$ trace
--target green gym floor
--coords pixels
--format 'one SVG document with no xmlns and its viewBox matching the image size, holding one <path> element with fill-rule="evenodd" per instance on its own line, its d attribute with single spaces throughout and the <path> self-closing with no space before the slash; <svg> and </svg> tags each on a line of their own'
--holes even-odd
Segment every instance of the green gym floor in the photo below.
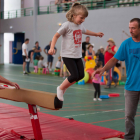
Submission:
<svg viewBox="0 0 140 140">
<path fill-rule="evenodd" d="M 48 110 L 43 108 L 40 109 L 41 112 L 58 116 L 67 118 L 72 117 L 76 120 L 83 122 L 88 123 L 95 125 L 109 128 L 117 130 L 124 132 L 125 130 L 124 108 L 125 108 L 124 90 L 124 86 L 119 86 L 115 88 L 113 87 L 110 89 L 105 89 L 102 85 L 101 90 L 101 94 L 103 95 L 107 95 L 110 93 L 119 93 L 120 97 L 105 99 L 101 102 L 97 101 L 95 102 L 93 101 L 94 89 L 92 84 L 78 85 L 74 84 L 74 85 L 67 89 L 67 90 L 64 96 L 65 99 L 63 107 L 61 110 L 57 111 Z M 31 74 L 27 76 L 22 74 L 22 66 L 15 65 L 9 64 L 5 64 L 7 65 L 0 65 L 0 75 L 10 80 L 19 84 L 21 88 L 24 88 L 38 90 L 49 92 L 56 93 L 56 90 L 57 86 L 61 84 L 61 83 L 64 79 L 60 77 L 56 76 L 48 75 L 43 75 Z M 139 104 L 136 117 L 135 116 L 136 133 L 135 140 L 139 140 L 140 120 L 140 104 Z M 27 109 L 28 107 L 26 103 L 22 103 L 10 101 L 8 100 L 0 99 L 0 102 L 4 103 L 9 104 Z"/>
</svg>

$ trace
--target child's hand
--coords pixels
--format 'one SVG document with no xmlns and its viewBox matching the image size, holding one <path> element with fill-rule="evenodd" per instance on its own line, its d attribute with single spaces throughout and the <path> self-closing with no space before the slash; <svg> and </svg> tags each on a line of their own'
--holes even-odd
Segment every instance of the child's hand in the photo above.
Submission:
<svg viewBox="0 0 140 140">
<path fill-rule="evenodd" d="M 96 36 L 101 37 L 103 37 L 105 35 L 101 32 L 99 32 L 99 34 L 98 32 Z"/>
<path fill-rule="evenodd" d="M 55 54 L 55 49 L 51 49 L 50 47 L 50 51 L 49 49 L 48 54 L 52 55 Z"/>
</svg>

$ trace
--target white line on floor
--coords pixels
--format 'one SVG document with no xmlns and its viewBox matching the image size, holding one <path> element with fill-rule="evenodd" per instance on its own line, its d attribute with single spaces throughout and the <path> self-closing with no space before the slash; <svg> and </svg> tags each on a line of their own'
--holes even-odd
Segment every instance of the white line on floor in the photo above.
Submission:
<svg viewBox="0 0 140 140">
<path fill-rule="evenodd" d="M 81 114 L 75 115 L 63 116 L 67 118 L 70 117 L 74 117 L 81 116 L 90 115 L 102 113 L 115 112 L 116 111 L 125 110 L 125 108 L 121 109 L 119 109 L 113 110 L 103 111 L 91 113 Z M 137 107 L 140 108 L 140 106 Z"/>
<path fill-rule="evenodd" d="M 68 117 L 74 117 L 87 115 L 91 115 L 100 113 L 104 113 L 117 111 L 123 110 L 125 109 L 117 109 L 115 110 L 103 111 L 91 113 L 81 114 L 75 115 L 65 116 L 63 116 L 67 118 Z"/>
</svg>

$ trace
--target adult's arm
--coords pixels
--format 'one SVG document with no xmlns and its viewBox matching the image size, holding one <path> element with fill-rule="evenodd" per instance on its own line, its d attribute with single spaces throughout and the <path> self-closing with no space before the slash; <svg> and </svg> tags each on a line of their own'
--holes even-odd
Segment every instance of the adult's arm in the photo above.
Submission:
<svg viewBox="0 0 140 140">
<path fill-rule="evenodd" d="M 31 64 L 33 61 L 33 54 L 35 53 L 31 52 L 30 56 L 31 60 Z"/>
<path fill-rule="evenodd" d="M 13 86 L 17 89 L 20 89 L 19 85 L 16 83 L 10 81 L 1 76 L 0 77 L 0 82 L 3 83 Z"/>
<path fill-rule="evenodd" d="M 44 52 L 47 56 L 49 54 L 47 53 L 45 48 L 44 47 Z"/>
<path fill-rule="evenodd" d="M 27 59 L 28 59 L 28 55 L 27 54 L 26 49 L 24 49 L 24 53 L 25 53 Z"/>
<path fill-rule="evenodd" d="M 116 46 L 115 45 L 114 52 L 110 49 L 109 48 L 108 52 L 113 54 L 114 56 L 116 54 L 117 50 L 118 50 Z"/>
<path fill-rule="evenodd" d="M 42 52 L 42 51 L 41 47 L 39 50 L 35 49 L 35 52 Z"/>
<path fill-rule="evenodd" d="M 94 72 L 94 75 L 98 73 L 100 74 L 100 76 L 106 71 L 110 69 L 114 66 L 115 66 L 118 61 L 119 60 L 114 57 L 112 57 L 106 64 L 103 68 L 98 70 Z"/>
<path fill-rule="evenodd" d="M 109 50 L 108 45 L 105 49 L 104 53 L 108 51 Z"/>
<path fill-rule="evenodd" d="M 92 52 L 93 59 L 94 59 L 95 53 L 94 49 Z"/>
</svg>

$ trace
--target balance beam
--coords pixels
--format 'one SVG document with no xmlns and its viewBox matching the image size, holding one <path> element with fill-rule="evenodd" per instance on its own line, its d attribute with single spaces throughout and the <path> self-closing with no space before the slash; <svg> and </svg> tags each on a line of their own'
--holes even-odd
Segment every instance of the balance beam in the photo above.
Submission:
<svg viewBox="0 0 140 140">
<path fill-rule="evenodd" d="M 37 105 L 41 107 L 53 110 L 57 110 L 61 108 L 62 108 L 63 104 L 63 102 L 58 99 L 56 94 L 55 93 L 51 93 L 47 92 L 34 90 L 26 89 L 18 89 L 20 90 L 14 89 L 3 89 L 1 90 L 0 91 L 0 98 L 14 101 L 19 102 L 24 102 L 28 104 Z"/>
<path fill-rule="evenodd" d="M 30 116 L 31 121 L 34 134 L 35 140 L 43 140 L 42 134 L 40 126 L 39 119 L 36 106 L 37 105 L 41 107 L 53 110 L 57 110 L 63 107 L 63 102 L 58 99 L 56 95 L 57 94 L 41 91 L 32 90 L 26 89 L 18 89 L 20 90 L 14 89 L 3 89 L 1 90 L 0 91 L 0 98 L 14 101 L 19 102 L 24 102 L 28 104 L 28 105 Z"/>
</svg>

